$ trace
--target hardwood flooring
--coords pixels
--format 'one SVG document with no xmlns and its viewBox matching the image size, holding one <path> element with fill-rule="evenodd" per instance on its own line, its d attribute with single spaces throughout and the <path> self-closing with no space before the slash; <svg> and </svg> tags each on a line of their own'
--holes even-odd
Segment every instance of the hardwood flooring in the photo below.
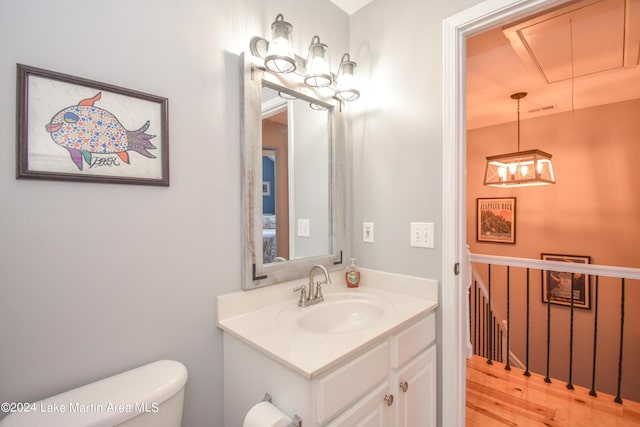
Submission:
<svg viewBox="0 0 640 427">
<path fill-rule="evenodd" d="M 614 402 L 614 396 L 598 392 L 598 397 L 593 397 L 588 394 L 589 390 L 576 385 L 573 391 L 566 388 L 566 383 L 558 380 L 553 380 L 551 384 L 543 382 L 545 377 L 532 373 L 530 377 L 523 376 L 523 370 L 515 368 L 507 372 L 503 365 L 495 362 L 489 366 L 484 358 L 474 356 L 467 361 L 467 380 L 466 427 L 529 426 L 570 427 L 640 427 L 640 403 L 624 400 L 622 405 Z"/>
</svg>

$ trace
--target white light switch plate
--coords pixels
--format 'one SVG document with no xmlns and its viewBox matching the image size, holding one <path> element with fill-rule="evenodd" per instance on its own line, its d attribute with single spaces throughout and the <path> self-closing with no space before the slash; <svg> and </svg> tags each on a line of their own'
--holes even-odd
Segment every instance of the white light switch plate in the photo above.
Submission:
<svg viewBox="0 0 640 427">
<path fill-rule="evenodd" d="M 424 223 L 410 222 L 410 247 L 435 248 L 435 228 L 434 223 Z"/>
<path fill-rule="evenodd" d="M 369 243 L 373 243 L 374 241 L 374 223 L 370 222 L 364 222 L 363 225 L 363 242 Z"/>
</svg>

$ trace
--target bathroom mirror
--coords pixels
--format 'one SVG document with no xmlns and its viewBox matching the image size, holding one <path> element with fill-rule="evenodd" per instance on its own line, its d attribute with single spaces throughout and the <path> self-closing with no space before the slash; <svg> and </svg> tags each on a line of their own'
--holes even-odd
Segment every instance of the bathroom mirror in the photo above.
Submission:
<svg viewBox="0 0 640 427">
<path fill-rule="evenodd" d="M 243 204 L 243 289 L 247 290 L 308 276 L 311 265 L 322 264 L 330 270 L 342 265 L 342 253 L 345 241 L 344 120 L 331 91 L 312 90 L 304 85 L 300 76 L 295 74 L 279 75 L 266 72 L 261 65 L 253 62 L 251 54 L 243 54 L 243 124 L 242 128 Z"/>
</svg>

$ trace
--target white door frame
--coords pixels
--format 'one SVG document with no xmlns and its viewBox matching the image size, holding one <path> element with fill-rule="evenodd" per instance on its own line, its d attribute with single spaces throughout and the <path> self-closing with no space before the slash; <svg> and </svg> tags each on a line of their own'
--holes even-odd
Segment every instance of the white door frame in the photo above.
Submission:
<svg viewBox="0 0 640 427">
<path fill-rule="evenodd" d="M 479 33 L 567 2 L 567 0 L 486 0 L 443 21 L 443 222 L 442 227 L 443 241 L 442 288 L 441 296 L 442 318 L 442 374 L 441 417 L 443 427 L 465 426 L 466 380 L 465 362 L 467 351 L 468 323 L 466 313 L 466 285 L 470 279 L 466 242 L 466 59 L 465 39 Z M 455 264 L 459 263 L 460 275 L 454 273 Z"/>
</svg>

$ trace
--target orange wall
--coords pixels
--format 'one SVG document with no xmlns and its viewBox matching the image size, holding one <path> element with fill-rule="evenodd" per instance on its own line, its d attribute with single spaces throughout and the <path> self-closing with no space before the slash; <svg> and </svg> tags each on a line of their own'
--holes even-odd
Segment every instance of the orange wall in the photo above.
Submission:
<svg viewBox="0 0 640 427">
<path fill-rule="evenodd" d="M 640 159 L 640 99 L 521 121 L 521 150 L 537 148 L 552 154 L 557 184 L 551 186 L 505 189 L 482 186 L 486 156 L 517 151 L 517 123 L 512 123 L 469 130 L 467 143 L 468 156 L 467 169 L 467 239 L 471 252 L 477 253 L 540 259 L 541 253 L 552 253 L 590 256 L 593 264 L 611 265 L 640 268 L 640 168 L 636 164 Z M 617 367 L 620 315 L 620 281 L 601 281 L 598 348 L 598 376 L 596 385 L 615 395 L 616 371 L 606 371 L 610 367 Z M 516 245 L 476 242 L 476 199 L 480 197 L 516 197 Z M 640 402 L 640 386 L 635 380 L 640 374 L 640 318 L 637 308 L 640 304 L 640 281 L 626 281 L 626 300 L 623 396 Z M 593 309 L 575 311 L 574 384 L 591 385 L 591 357 L 593 346 Z M 532 345 L 536 352 L 532 366 L 538 372 L 545 374 L 547 309 L 541 302 L 540 272 L 532 273 L 531 291 Z M 551 375 L 560 378 L 566 377 L 568 361 L 569 308 L 552 305 Z M 524 331 L 524 309 L 512 307 L 512 332 Z M 496 272 L 494 289 L 496 300 L 505 301 L 504 271 Z M 512 302 L 525 299 L 524 283 L 512 280 Z M 514 351 L 524 360 L 524 340 L 512 337 Z M 496 307 L 502 316 L 506 316 L 506 304 L 502 303 Z M 588 374 L 578 374 L 576 367 L 587 368 Z M 595 289 L 592 281 L 592 308 Z"/>
</svg>

